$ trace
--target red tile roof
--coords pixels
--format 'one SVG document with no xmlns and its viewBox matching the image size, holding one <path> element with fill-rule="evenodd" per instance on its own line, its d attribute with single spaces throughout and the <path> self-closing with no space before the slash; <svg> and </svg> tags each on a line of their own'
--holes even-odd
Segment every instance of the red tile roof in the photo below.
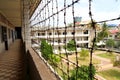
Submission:
<svg viewBox="0 0 120 80">
<path fill-rule="evenodd" d="M 111 34 L 115 34 L 120 31 L 117 29 L 113 29 L 115 30 L 109 30 L 109 31 Z"/>
</svg>

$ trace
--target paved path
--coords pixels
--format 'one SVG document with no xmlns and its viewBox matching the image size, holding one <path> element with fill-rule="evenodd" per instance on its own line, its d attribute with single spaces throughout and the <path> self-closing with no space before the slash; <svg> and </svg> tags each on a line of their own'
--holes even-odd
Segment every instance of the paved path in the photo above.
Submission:
<svg viewBox="0 0 120 80">
<path fill-rule="evenodd" d="M 112 64 L 110 59 L 100 57 L 95 54 L 101 54 L 106 52 L 104 51 L 98 51 L 98 52 L 93 54 L 93 57 L 101 61 L 101 62 L 98 66 L 98 71 L 104 70 L 108 69 L 113 68 L 113 64 Z"/>
<path fill-rule="evenodd" d="M 0 80 L 26 80 L 25 77 L 25 72 L 26 74 L 25 70 L 25 66 L 24 61 L 25 63 L 25 58 L 23 56 L 23 51 L 25 50 L 22 49 L 21 40 L 16 40 L 10 47 L 8 51 L 4 51 L 6 52 L 0 54 Z"/>
<path fill-rule="evenodd" d="M 113 64 L 112 64 L 110 59 L 103 58 L 96 55 L 97 54 L 101 54 L 106 52 L 104 51 L 98 51 L 98 52 L 93 54 L 93 57 L 101 61 L 101 62 L 98 66 L 98 70 L 97 71 L 107 70 L 113 68 Z M 96 74 L 96 78 L 99 80 L 107 80 L 105 79 L 101 76 Z"/>
</svg>

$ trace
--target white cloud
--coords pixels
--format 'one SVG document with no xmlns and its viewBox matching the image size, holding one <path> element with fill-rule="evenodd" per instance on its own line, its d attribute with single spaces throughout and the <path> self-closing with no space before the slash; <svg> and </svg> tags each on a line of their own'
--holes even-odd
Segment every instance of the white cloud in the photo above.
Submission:
<svg viewBox="0 0 120 80">
<path fill-rule="evenodd" d="M 108 6 L 109 13 L 108 11 L 104 11 L 104 9 L 102 12 L 102 8 L 101 10 L 99 6 L 99 9 L 97 4 L 97 6 L 93 4 L 95 4 L 96 3 L 92 3 L 93 6 L 92 7 L 93 19 L 96 21 L 106 20 L 114 18 L 117 18 L 119 16 L 120 12 L 119 8 L 120 7 L 116 6 L 118 8 L 109 9 L 109 8 Z M 89 13 L 89 7 L 88 0 L 81 0 L 77 3 L 75 3 L 74 8 L 75 16 L 83 17 L 82 18 L 83 21 L 88 20 L 90 20 Z M 71 23 L 73 22 L 72 7 L 68 8 L 66 10 L 66 24 Z M 64 26 L 64 11 L 62 12 L 60 12 L 59 15 L 59 26 Z M 64 1 L 62 0 L 58 0 L 58 9 L 60 10 L 64 8 Z M 49 16 L 52 15 L 52 5 L 51 3 L 47 6 L 49 6 Z M 56 4 L 55 0 L 54 1 L 54 13 L 58 12 L 57 11 L 56 8 Z M 72 0 L 66 0 L 67 4 L 66 2 L 67 5 L 72 3 Z M 53 24 L 53 20 L 51 17 L 50 22 L 52 26 Z M 57 23 L 57 19 L 55 15 L 55 26 Z M 114 23 L 119 23 L 119 21 L 114 21 Z M 43 17 L 44 14 L 40 15 Z M 93 1 L 97 2 L 97 0 L 95 0 Z M 101 4 L 98 5 L 101 6 L 103 5 Z M 43 5 L 40 6 L 43 7 Z M 48 9 L 45 10 L 48 11 Z M 48 14 L 48 12 L 45 13 Z M 45 16 L 48 17 L 48 15 Z M 49 23 L 49 21 L 46 22 Z M 113 6 L 112 4 L 111 6 Z"/>
</svg>

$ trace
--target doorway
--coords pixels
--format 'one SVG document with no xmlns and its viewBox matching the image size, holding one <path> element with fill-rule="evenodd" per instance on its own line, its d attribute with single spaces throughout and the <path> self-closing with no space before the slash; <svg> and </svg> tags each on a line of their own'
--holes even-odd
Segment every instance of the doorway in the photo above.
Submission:
<svg viewBox="0 0 120 80">
<path fill-rule="evenodd" d="M 7 28 L 2 26 L 2 33 L 3 39 L 5 46 L 5 50 L 8 50 L 8 46 L 7 33 Z"/>
<path fill-rule="evenodd" d="M 22 38 L 21 33 L 21 27 L 15 27 L 15 30 L 17 34 L 16 33 L 17 39 L 21 39 Z"/>
</svg>

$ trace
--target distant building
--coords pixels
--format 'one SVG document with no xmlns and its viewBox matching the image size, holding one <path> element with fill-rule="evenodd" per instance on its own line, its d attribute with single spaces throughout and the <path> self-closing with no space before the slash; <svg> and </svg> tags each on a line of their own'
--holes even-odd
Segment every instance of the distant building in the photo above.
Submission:
<svg viewBox="0 0 120 80">
<path fill-rule="evenodd" d="M 74 18 L 75 20 L 75 24 L 77 22 L 81 22 L 82 18 L 83 17 L 76 17 Z"/>
<path fill-rule="evenodd" d="M 109 30 L 108 40 L 109 39 L 117 39 L 117 36 L 119 35 L 117 35 L 119 31 L 118 29 L 113 29 Z"/>
<path fill-rule="evenodd" d="M 64 54 L 64 48 L 65 42 L 67 43 L 71 40 L 73 39 L 73 35 L 75 35 L 75 39 L 77 48 L 78 50 L 82 47 L 91 47 L 91 41 L 93 40 L 94 32 L 92 28 L 87 25 L 91 22 L 87 21 L 83 21 L 83 23 L 81 20 L 80 24 L 75 27 L 75 33 L 74 33 L 72 25 L 71 27 L 67 27 L 66 32 L 65 31 L 65 27 L 59 28 L 54 28 L 54 30 L 53 32 L 53 28 L 44 30 L 36 30 L 40 28 L 35 27 L 37 28 L 33 28 L 31 32 L 32 32 L 32 39 L 39 43 L 40 43 L 41 39 L 46 39 L 48 43 L 52 43 L 50 44 L 55 46 L 52 48 L 55 50 L 59 50 L 58 48 L 60 47 L 61 50 Z M 66 34 L 66 38 L 65 40 L 65 36 Z"/>
</svg>

